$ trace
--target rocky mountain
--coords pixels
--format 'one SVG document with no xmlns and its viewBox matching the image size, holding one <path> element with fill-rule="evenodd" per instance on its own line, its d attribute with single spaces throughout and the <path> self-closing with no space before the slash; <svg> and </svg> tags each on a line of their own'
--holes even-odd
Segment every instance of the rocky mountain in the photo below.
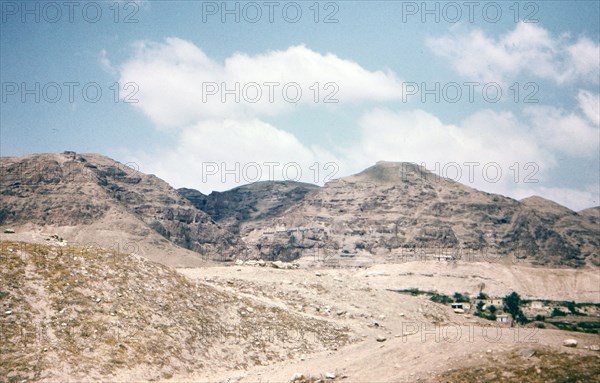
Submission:
<svg viewBox="0 0 600 383">
<path fill-rule="evenodd" d="M 0 164 L 0 224 L 3 228 L 14 227 L 25 236 L 19 240 L 39 239 L 52 233 L 72 242 L 96 244 L 137 253 L 168 265 L 185 266 L 198 265 L 203 259 L 230 260 L 246 257 L 288 261 L 306 256 L 355 264 L 410 260 L 421 257 L 451 259 L 483 259 L 495 262 L 515 261 L 543 265 L 562 265 L 572 267 L 600 264 L 598 254 L 600 243 L 600 208 L 587 209 L 579 213 L 539 197 L 531 197 L 521 201 L 480 191 L 446 178 L 440 177 L 415 164 L 381 162 L 357 174 L 329 182 L 324 187 L 294 182 L 260 182 L 206 195 L 192 189 L 174 189 L 158 178 L 99 155 L 66 152 L 62 154 L 33 155 L 19 158 L 2 157 Z"/>
<path fill-rule="evenodd" d="M 207 213 L 216 221 L 224 225 L 233 232 L 239 233 L 240 225 L 245 222 L 262 220 L 283 214 L 286 210 L 303 200 L 307 193 L 318 189 L 318 186 L 310 184 L 290 181 L 263 181 L 241 186 L 224 192 L 213 192 L 209 195 L 205 195 L 198 191 L 193 189 L 182 188 L 177 190 L 180 194 L 189 200 L 197 208 Z"/>
<path fill-rule="evenodd" d="M 0 209 L 0 226 L 22 227 L 20 231 L 41 231 L 56 233 L 68 241 L 82 243 L 96 243 L 105 247 L 130 247 L 151 258 L 167 264 L 186 264 L 200 258 L 198 252 L 211 258 L 228 259 L 234 256 L 239 248 L 238 238 L 218 225 L 205 213 L 195 207 L 165 182 L 153 175 L 147 175 L 134 168 L 96 154 L 77 154 L 71 151 L 60 154 L 48 154 L 32 155 L 18 158 L 4 157 L 0 159 L 0 194 L 2 202 Z M 175 245 L 196 253 L 178 251 Z"/>
<path fill-rule="evenodd" d="M 317 254 L 348 259 L 374 256 L 403 260 L 407 257 L 433 256 L 458 258 L 479 257 L 495 261 L 515 260 L 537 264 L 570 266 L 597 265 L 600 234 L 597 215 L 593 214 L 594 209 L 579 214 L 553 202 L 535 196 L 521 201 L 480 191 L 446 178 L 440 177 L 415 164 L 380 162 L 355 175 L 329 182 L 323 187 L 306 194 L 303 199 L 278 215 L 245 222 L 240 225 L 240 233 L 255 257 L 293 259 L 303 255 Z"/>
</svg>

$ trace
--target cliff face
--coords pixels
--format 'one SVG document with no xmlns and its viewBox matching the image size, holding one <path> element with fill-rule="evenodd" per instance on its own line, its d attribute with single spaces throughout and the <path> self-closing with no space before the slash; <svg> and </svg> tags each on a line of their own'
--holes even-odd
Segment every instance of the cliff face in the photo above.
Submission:
<svg viewBox="0 0 600 383">
<path fill-rule="evenodd" d="M 553 202 L 536 197 L 521 201 L 480 191 L 434 174 L 414 164 L 381 162 L 358 174 L 330 182 L 323 187 L 308 194 L 296 204 L 277 216 L 242 224 L 240 232 L 246 242 L 262 248 L 277 249 L 275 253 L 284 253 L 293 258 L 317 248 L 350 258 L 359 253 L 389 255 L 404 249 L 417 248 L 439 253 L 439 249 L 493 253 L 495 260 L 514 256 L 528 263 L 576 266 L 598 264 L 598 249 L 600 233 L 597 217 L 590 213 L 579 214 Z"/>
<path fill-rule="evenodd" d="M 377 260 L 411 249 L 429 253 L 452 253 L 468 251 L 493 254 L 493 261 L 514 258 L 539 265 L 562 265 L 574 267 L 599 264 L 600 226 L 599 208 L 587 209 L 579 213 L 539 197 L 531 197 L 521 201 L 480 191 L 434 174 L 414 164 L 381 162 L 357 174 L 327 183 L 324 187 L 293 182 L 261 182 L 206 196 L 192 189 L 174 189 L 158 178 L 99 155 L 67 153 L 35 155 L 18 158 L 2 158 L 0 164 L 0 226 L 50 227 L 68 240 L 93 241 L 105 246 L 114 239 L 146 248 L 150 258 L 168 264 L 176 245 L 209 259 L 228 260 L 243 256 L 271 259 L 290 260 L 319 251 L 346 259 L 358 256 Z M 177 265 L 185 266 L 191 258 L 177 259 Z"/>
<path fill-rule="evenodd" d="M 178 189 L 179 193 L 190 201 L 194 206 L 210 215 L 214 220 L 223 225 L 233 232 L 238 233 L 242 224 L 246 222 L 262 220 L 281 215 L 288 209 L 302 201 L 309 192 L 319 189 L 317 185 L 288 181 L 264 181 L 242 186 L 223 192 L 214 192 L 209 195 L 205 195 L 193 189 Z"/>
<path fill-rule="evenodd" d="M 2 178 L 0 189 L 2 204 L 0 211 L 0 225 L 30 224 L 39 226 L 66 227 L 76 227 L 80 231 L 96 231 L 100 221 L 105 223 L 102 230 L 133 231 L 140 234 L 152 232 L 181 247 L 197 252 L 227 257 L 233 256 L 238 245 L 237 237 L 216 225 L 207 214 L 196 208 L 166 183 L 153 175 L 147 175 L 133 168 L 96 154 L 79 155 L 72 153 L 33 155 L 20 158 L 2 158 L 0 163 Z M 99 237 L 105 236 L 97 232 Z"/>
</svg>

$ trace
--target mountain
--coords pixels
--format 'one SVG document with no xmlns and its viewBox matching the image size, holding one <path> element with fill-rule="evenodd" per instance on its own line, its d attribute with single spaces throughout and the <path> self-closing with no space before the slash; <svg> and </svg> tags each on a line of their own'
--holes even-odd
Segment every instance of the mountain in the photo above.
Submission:
<svg viewBox="0 0 600 383">
<path fill-rule="evenodd" d="M 330 258 L 361 259 L 377 256 L 386 258 L 418 256 L 421 252 L 430 256 L 434 254 L 463 257 L 477 256 L 494 261 L 517 261 L 543 265 L 563 265 L 573 267 L 599 264 L 597 250 L 599 245 L 600 229 L 593 214 L 582 215 L 538 196 L 519 201 L 506 197 L 477 190 L 449 179 L 438 176 L 415 164 L 405 163 L 380 162 L 357 174 L 329 182 L 323 187 L 306 194 L 303 199 L 278 215 L 242 222 L 239 231 L 242 238 L 252 249 L 254 257 L 291 259 L 320 252 Z"/>
<path fill-rule="evenodd" d="M 208 259 L 225 261 L 247 257 L 289 261 L 304 256 L 323 258 L 354 264 L 400 261 L 437 255 L 446 258 L 478 258 L 498 262 L 522 262 L 540 265 L 561 265 L 571 267 L 600 264 L 597 251 L 600 245 L 599 208 L 587 209 L 579 213 L 540 197 L 531 197 L 520 201 L 499 195 L 487 193 L 436 175 L 417 164 L 381 162 L 357 174 L 329 182 L 324 187 L 294 182 L 260 182 L 206 195 L 192 189 L 174 189 L 158 178 L 100 155 L 66 152 L 62 154 L 32 155 L 18 158 L 4 157 L 0 159 L 0 227 L 16 229 L 19 240 L 43 242 L 53 235 L 72 242 L 135 252 L 155 261 L 174 266 L 195 266 Z"/>
<path fill-rule="evenodd" d="M 213 222 L 210 216 L 195 207 L 165 182 L 153 175 L 147 175 L 134 168 L 97 154 L 78 154 L 71 151 L 60 154 L 37 154 L 18 158 L 4 157 L 0 158 L 0 194 L 2 201 L 0 208 L 0 225 L 20 228 L 17 232 L 29 232 L 34 236 L 41 231 L 55 234 L 71 242 L 94 244 L 119 250 L 130 248 L 152 259 L 168 264 L 181 266 L 195 264 L 202 260 L 201 254 L 208 258 L 231 259 L 241 247 L 237 237 Z"/>
<path fill-rule="evenodd" d="M 245 222 L 261 220 L 281 215 L 288 209 L 303 200 L 307 193 L 318 189 L 318 186 L 310 184 L 290 181 L 264 181 L 241 186 L 224 192 L 213 192 L 207 196 L 194 189 L 181 188 L 176 191 L 189 200 L 194 206 L 210 215 L 217 222 L 224 225 L 233 232 L 239 233 L 240 225 Z"/>
</svg>

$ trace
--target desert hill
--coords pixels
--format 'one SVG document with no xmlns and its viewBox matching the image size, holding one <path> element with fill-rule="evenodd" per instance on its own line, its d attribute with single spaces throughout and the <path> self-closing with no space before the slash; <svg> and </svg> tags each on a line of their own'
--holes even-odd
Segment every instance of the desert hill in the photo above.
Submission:
<svg viewBox="0 0 600 383">
<path fill-rule="evenodd" d="M 301 201 L 308 192 L 318 189 L 318 186 L 310 184 L 290 181 L 263 181 L 241 186 L 224 192 L 213 192 L 209 195 L 205 195 L 194 189 L 181 188 L 176 190 L 198 208 L 207 213 L 216 221 L 224 225 L 234 232 L 239 232 L 240 225 L 245 222 L 259 220 L 281 215 L 288 209 Z"/>
<path fill-rule="evenodd" d="M 39 381 L 152 381 L 169 379 L 175 375 L 236 370 L 288 360 L 292 355 L 337 349 L 351 341 L 348 330 L 327 320 L 285 310 L 245 295 L 212 286 L 201 280 L 192 281 L 168 267 L 147 260 L 137 255 L 96 248 L 65 247 L 6 241 L 0 241 L 0 289 L 2 349 L 0 356 L 0 376 L 6 382 Z"/>
<path fill-rule="evenodd" d="M 600 232 L 597 217 L 587 212 L 581 214 L 537 196 L 520 201 L 499 195 L 484 192 L 436 175 L 417 165 L 409 163 L 380 162 L 374 166 L 354 175 L 329 182 L 323 187 L 305 194 L 303 199 L 277 216 L 245 222 L 240 225 L 241 238 L 249 245 L 258 248 L 259 257 L 277 257 L 283 253 L 287 259 L 320 251 L 347 259 L 376 255 L 391 258 L 408 251 L 428 253 L 451 257 L 458 252 L 476 252 L 498 261 L 516 258 L 540 265 L 563 265 L 573 267 L 599 264 L 598 255 Z"/>
<path fill-rule="evenodd" d="M 160 179 L 100 155 L 66 152 L 62 154 L 31 155 L 19 158 L 4 157 L 0 159 L 0 197 L 0 227 L 18 229 L 19 240 L 38 242 L 50 234 L 58 235 L 69 242 L 90 243 L 122 250 L 126 247 L 151 259 L 173 266 L 195 266 L 208 259 L 223 261 L 249 257 L 273 260 L 292 260 L 302 257 L 325 258 L 346 265 L 369 264 L 425 257 L 455 259 L 467 256 L 497 262 L 519 261 L 536 265 L 576 267 L 599 265 L 598 250 L 600 243 L 599 207 L 578 213 L 540 197 L 531 197 L 520 201 L 500 195 L 487 193 L 439 176 L 415 164 L 407 163 L 381 162 L 357 174 L 331 181 L 322 187 L 296 182 L 259 182 L 206 196 L 192 189 L 174 189 Z"/>
<path fill-rule="evenodd" d="M 105 247 L 132 247 L 138 252 L 166 264 L 180 265 L 201 262 L 200 252 L 207 258 L 231 258 L 235 253 L 235 249 L 239 246 L 237 237 L 216 225 L 207 214 L 197 209 L 165 182 L 153 175 L 147 175 L 133 168 L 96 154 L 77 154 L 72 151 L 61 154 L 46 154 L 32 155 L 19 158 L 4 157 L 0 159 L 0 194 L 2 201 L 0 208 L 0 225 L 14 227 L 24 226 L 19 232 L 35 232 L 39 230 L 56 234 L 71 242 L 99 244 Z M 181 248 L 192 250 L 187 252 Z"/>
</svg>

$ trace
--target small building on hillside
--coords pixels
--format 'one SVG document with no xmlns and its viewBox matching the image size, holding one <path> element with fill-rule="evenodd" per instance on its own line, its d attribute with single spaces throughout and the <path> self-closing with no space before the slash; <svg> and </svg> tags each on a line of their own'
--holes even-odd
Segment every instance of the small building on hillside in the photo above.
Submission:
<svg viewBox="0 0 600 383">
<path fill-rule="evenodd" d="M 500 314 L 496 316 L 496 321 L 502 323 L 509 323 L 509 315 L 505 314 Z"/>
<path fill-rule="evenodd" d="M 540 310 L 544 309 L 544 305 L 543 302 L 539 301 L 532 301 L 530 304 L 530 308 L 536 310 Z"/>
<path fill-rule="evenodd" d="M 452 309 L 458 309 L 463 310 L 466 312 L 470 311 L 471 305 L 470 303 L 463 302 L 459 302 L 461 303 L 452 303 L 451 305 Z"/>
<path fill-rule="evenodd" d="M 488 307 L 492 305 L 498 308 L 501 308 L 503 305 L 503 300 L 500 298 L 490 298 L 485 300 L 485 303 Z"/>
</svg>

